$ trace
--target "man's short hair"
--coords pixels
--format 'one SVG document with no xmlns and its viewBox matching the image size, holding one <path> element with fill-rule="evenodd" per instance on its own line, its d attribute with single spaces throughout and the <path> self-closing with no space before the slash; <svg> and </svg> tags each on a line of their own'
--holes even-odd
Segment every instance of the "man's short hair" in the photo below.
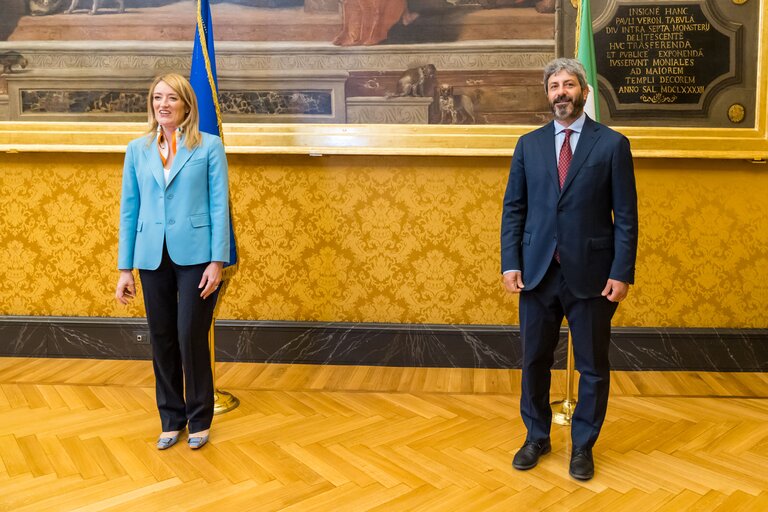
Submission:
<svg viewBox="0 0 768 512">
<path fill-rule="evenodd" d="M 581 62 L 576 59 L 564 58 L 558 58 L 549 62 L 544 69 L 544 82 L 545 92 L 548 92 L 548 81 L 550 77 L 562 71 L 565 71 L 570 74 L 576 76 L 582 89 L 583 90 L 587 90 L 588 86 L 586 78 L 586 72 Z"/>
</svg>

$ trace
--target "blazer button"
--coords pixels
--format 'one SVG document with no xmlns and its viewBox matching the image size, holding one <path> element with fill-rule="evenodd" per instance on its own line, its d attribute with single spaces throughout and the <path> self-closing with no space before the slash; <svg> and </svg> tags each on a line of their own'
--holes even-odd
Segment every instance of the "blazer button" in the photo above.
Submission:
<svg viewBox="0 0 768 512">
<path fill-rule="evenodd" d="M 175 224 L 175 220 L 172 219 L 168 221 L 168 224 L 171 225 Z"/>
<path fill-rule="evenodd" d="M 174 195 L 172 193 L 167 195 L 167 199 L 173 199 Z"/>
</svg>

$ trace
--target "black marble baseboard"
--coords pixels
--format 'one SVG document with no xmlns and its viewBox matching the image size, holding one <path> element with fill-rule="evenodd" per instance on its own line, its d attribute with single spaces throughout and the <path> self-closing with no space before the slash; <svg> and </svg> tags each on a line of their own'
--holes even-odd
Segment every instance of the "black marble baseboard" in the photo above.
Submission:
<svg viewBox="0 0 768 512">
<path fill-rule="evenodd" d="M 216 359 L 222 361 L 423 367 L 499 368 L 520 368 L 522 353 L 518 328 L 513 326 L 318 323 L 312 322 L 249 321 L 220 320 L 216 324 Z M 610 354 L 612 367 L 617 370 L 759 371 L 768 371 L 768 329 L 684 329 L 662 328 L 614 328 Z M 0 356 L 148 359 L 151 353 L 145 319 L 72 317 L 0 317 Z M 555 367 L 564 367 L 567 335 L 563 329 L 556 354 Z"/>
</svg>

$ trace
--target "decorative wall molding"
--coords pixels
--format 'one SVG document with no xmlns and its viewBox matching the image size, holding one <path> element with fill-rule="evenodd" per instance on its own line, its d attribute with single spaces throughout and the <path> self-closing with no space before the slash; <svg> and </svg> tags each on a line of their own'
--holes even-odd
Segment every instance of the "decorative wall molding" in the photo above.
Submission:
<svg viewBox="0 0 768 512">
<path fill-rule="evenodd" d="M 373 123 L 396 124 L 427 124 L 429 120 L 429 109 L 434 100 L 430 97 L 346 97 L 347 121 L 351 123 Z"/>
<path fill-rule="evenodd" d="M 217 72 L 267 70 L 343 70 L 347 71 L 370 70 L 407 69 L 417 63 L 432 63 L 439 69 L 458 69 L 477 70 L 542 69 L 546 63 L 554 57 L 554 43 L 550 40 L 511 40 L 507 41 L 476 41 L 456 43 L 434 43 L 425 48 L 421 46 L 401 45 L 366 46 L 341 49 L 329 43 L 257 42 L 221 41 L 216 43 Z M 191 63 L 192 42 L 145 42 L 99 41 L 99 52 L 95 54 L 91 43 L 70 41 L 0 41 L 0 51 L 18 51 L 28 60 L 28 69 L 82 69 L 135 70 L 140 71 L 189 70 Z"/>
<path fill-rule="evenodd" d="M 220 361 L 389 366 L 485 368 L 519 368 L 522 354 L 518 328 L 513 326 L 319 323 L 315 322 L 249 321 L 222 320 L 216 323 L 216 359 Z M 614 370 L 741 371 L 768 371 L 768 329 L 614 328 L 611 350 L 611 361 Z M 147 359 L 151 356 L 145 319 L 127 318 L 59 317 L 0 317 L 0 356 L 101 358 L 110 359 Z M 556 356 L 555 367 L 564 368 L 567 332 L 563 329 Z"/>
</svg>

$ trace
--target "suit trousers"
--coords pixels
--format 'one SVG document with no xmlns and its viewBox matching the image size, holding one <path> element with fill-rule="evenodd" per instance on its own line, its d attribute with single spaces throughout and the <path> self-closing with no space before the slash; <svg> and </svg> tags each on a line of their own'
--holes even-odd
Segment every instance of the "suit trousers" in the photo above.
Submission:
<svg viewBox="0 0 768 512">
<path fill-rule="evenodd" d="M 195 265 L 178 265 L 173 262 L 164 245 L 161 265 L 155 270 L 139 270 L 152 344 L 153 365 L 156 382 L 156 398 L 163 431 L 183 430 L 188 424 L 189 432 L 193 433 L 208 429 L 212 422 L 214 403 L 214 387 L 208 337 L 219 289 L 205 299 L 200 298 L 201 291 L 198 287 L 207 263 Z"/>
<path fill-rule="evenodd" d="M 541 440 L 549 436 L 552 418 L 550 402 L 551 369 L 558 340 L 563 317 L 567 318 L 572 336 L 576 369 L 580 374 L 577 405 L 572 418 L 571 433 L 573 446 L 591 448 L 596 441 L 606 415 L 610 381 L 609 350 L 612 318 L 618 305 L 602 296 L 584 299 L 577 298 L 570 291 L 558 263 L 553 259 L 542 281 L 534 289 L 520 292 L 520 318 L 523 353 L 521 415 L 528 432 L 527 439 L 531 441 Z"/>
</svg>

